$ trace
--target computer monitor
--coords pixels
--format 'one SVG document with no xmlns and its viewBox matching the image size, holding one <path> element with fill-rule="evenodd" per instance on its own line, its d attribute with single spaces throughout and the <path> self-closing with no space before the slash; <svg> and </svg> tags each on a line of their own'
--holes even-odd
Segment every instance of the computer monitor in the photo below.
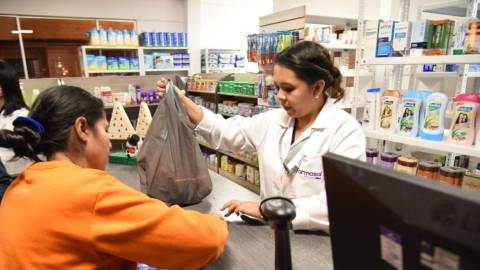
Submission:
<svg viewBox="0 0 480 270">
<path fill-rule="evenodd" d="M 330 230 L 334 265 L 335 269 L 407 269 L 452 269 L 467 270 L 480 269 L 480 194 L 448 185 L 406 174 L 332 154 L 328 154 L 323 157 L 323 163 L 330 223 Z"/>
</svg>

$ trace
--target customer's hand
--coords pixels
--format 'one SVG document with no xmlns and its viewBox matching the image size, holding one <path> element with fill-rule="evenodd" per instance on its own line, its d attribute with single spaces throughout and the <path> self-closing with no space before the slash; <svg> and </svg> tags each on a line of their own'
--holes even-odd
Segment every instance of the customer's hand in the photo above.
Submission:
<svg viewBox="0 0 480 270">
<path fill-rule="evenodd" d="M 157 87 L 157 91 L 160 98 L 162 98 L 166 89 L 165 79 L 163 78 L 160 79 L 160 80 L 156 82 Z M 180 94 L 183 92 L 176 86 L 174 86 L 175 90 Z"/>
<path fill-rule="evenodd" d="M 231 200 L 223 206 L 220 210 L 222 211 L 228 208 L 228 210 L 226 214 L 225 215 L 226 217 L 230 216 L 234 211 L 237 216 L 241 214 L 240 213 L 248 215 L 253 217 L 260 218 L 261 218 L 259 210 L 259 204 L 254 202 L 247 201 Z"/>
<path fill-rule="evenodd" d="M 215 213 L 210 213 L 210 215 L 215 216 L 219 218 L 221 220 L 227 225 L 227 223 L 225 219 L 221 214 Z"/>
</svg>

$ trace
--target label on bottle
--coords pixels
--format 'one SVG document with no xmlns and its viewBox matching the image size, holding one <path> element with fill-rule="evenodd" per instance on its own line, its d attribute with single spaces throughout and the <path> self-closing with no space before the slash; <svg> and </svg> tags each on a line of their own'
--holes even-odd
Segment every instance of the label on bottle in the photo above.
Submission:
<svg viewBox="0 0 480 270">
<path fill-rule="evenodd" d="M 402 112 L 400 122 L 400 132 L 406 134 L 410 134 L 412 131 L 415 124 L 414 114 L 415 114 L 417 103 L 417 101 L 413 99 L 404 99 L 403 102 L 403 106 L 401 112 Z"/>
<path fill-rule="evenodd" d="M 440 125 L 440 116 L 442 104 L 442 100 L 434 100 L 428 102 L 427 113 L 425 120 L 424 127 L 426 129 L 430 131 L 435 131 L 439 129 Z"/>
<path fill-rule="evenodd" d="M 392 124 L 392 121 L 396 121 L 393 118 L 393 106 L 394 102 L 391 100 L 390 100 L 387 99 L 382 101 L 381 119 L 380 124 L 380 128 L 386 130 L 390 128 Z"/>
<path fill-rule="evenodd" d="M 465 141 L 468 134 L 470 132 L 472 111 L 473 111 L 474 105 L 468 102 L 463 103 L 456 103 L 454 122 L 455 121 L 453 128 L 450 134 L 451 138 L 455 141 Z"/>
</svg>

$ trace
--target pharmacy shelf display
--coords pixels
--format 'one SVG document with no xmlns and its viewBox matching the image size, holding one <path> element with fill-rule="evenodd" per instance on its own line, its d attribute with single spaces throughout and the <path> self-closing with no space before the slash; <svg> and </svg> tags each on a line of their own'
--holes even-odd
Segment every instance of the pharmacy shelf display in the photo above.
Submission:
<svg viewBox="0 0 480 270">
<path fill-rule="evenodd" d="M 203 57 L 205 57 L 205 64 L 204 68 L 201 62 L 201 67 L 201 71 L 203 71 L 206 73 L 238 73 L 245 72 L 245 68 L 210 68 L 208 62 L 209 54 L 212 53 L 229 54 L 233 54 L 242 56 L 246 56 L 246 51 L 245 49 L 233 48 L 203 48 L 201 51 L 201 60 L 202 62 Z"/>
<path fill-rule="evenodd" d="M 149 74 L 160 73 L 180 74 L 184 76 L 191 73 L 191 68 L 156 69 L 145 69 L 145 54 L 150 54 L 155 51 L 162 52 L 169 52 L 173 53 L 184 52 L 188 52 L 189 47 L 131 47 L 121 46 L 117 47 L 99 46 L 81 46 L 78 48 L 80 60 L 82 68 L 82 73 L 83 77 L 90 77 L 90 74 L 118 74 L 127 73 L 138 74 L 144 77 L 147 73 Z M 136 55 L 139 60 L 139 69 L 135 70 L 88 70 L 87 55 L 88 51 L 121 51 L 131 56 Z"/>
<path fill-rule="evenodd" d="M 455 97 L 466 92 L 466 81 L 468 77 L 473 78 L 478 78 L 479 73 L 473 72 L 468 72 L 469 64 L 480 63 L 480 54 L 474 54 L 472 55 L 458 55 L 394 57 L 374 58 L 365 58 L 358 59 L 355 71 L 355 93 L 358 93 L 358 87 L 360 78 L 359 74 L 362 67 L 366 65 L 373 66 L 394 66 L 393 79 L 393 89 L 401 89 L 403 74 L 403 65 L 412 65 L 411 70 L 416 70 L 416 65 L 435 64 L 455 64 L 459 65 L 459 72 L 414 72 L 410 74 L 409 89 L 414 89 L 413 82 L 416 77 L 421 78 L 447 78 L 445 77 L 457 78 L 457 82 L 455 92 Z M 446 130 L 442 141 L 432 141 L 419 138 L 406 137 L 395 134 L 389 134 L 383 133 L 378 130 L 364 130 L 366 137 L 378 140 L 378 148 L 382 147 L 382 141 L 385 141 L 404 144 L 434 151 L 439 151 L 448 152 L 446 166 L 453 166 L 456 154 L 465 155 L 476 157 L 480 157 L 480 147 L 472 146 L 466 146 L 450 143 L 446 139 L 450 131 Z M 418 9 L 417 20 L 421 20 L 422 12 L 427 12 L 458 16 L 447 11 L 459 10 L 455 8 L 461 5 L 466 8 L 461 16 L 474 17 L 478 8 L 477 1 L 467 1 L 463 0 L 438 3 L 423 6 Z M 401 5 L 399 14 L 400 22 L 408 21 L 409 1 L 401 1 Z M 359 20 L 364 20 L 365 4 L 366 0 L 360 0 L 359 7 Z M 364 36 L 359 36 L 357 43 L 363 43 Z M 358 31 L 362 33 L 364 25 L 359 25 Z M 392 89 L 391 86 L 384 85 L 384 89 Z M 357 46 L 357 52 L 361 51 Z"/>
</svg>

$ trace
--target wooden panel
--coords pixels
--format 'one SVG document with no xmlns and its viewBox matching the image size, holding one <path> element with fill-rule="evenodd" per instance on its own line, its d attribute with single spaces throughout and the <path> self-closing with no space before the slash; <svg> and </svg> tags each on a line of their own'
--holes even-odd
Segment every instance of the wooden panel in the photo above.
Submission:
<svg viewBox="0 0 480 270">
<path fill-rule="evenodd" d="M 134 22 L 126 22 L 108 21 L 99 21 L 99 26 L 101 26 L 103 30 L 104 29 L 108 30 L 110 27 L 114 30 L 121 30 L 123 31 L 125 29 L 129 31 L 133 31 L 135 27 Z"/>
<path fill-rule="evenodd" d="M 278 23 L 281 22 L 299 18 L 305 18 L 306 14 L 306 6 L 304 5 L 299 7 L 286 10 L 274 13 L 269 15 L 263 16 L 259 18 L 259 23 L 260 27 Z M 283 29 L 286 30 L 291 30 L 289 29 Z"/>
<path fill-rule="evenodd" d="M 12 30 L 17 30 L 16 19 L 11 17 L 0 17 L 0 41 L 11 41 L 18 40 L 18 34 L 12 34 Z"/>
<path fill-rule="evenodd" d="M 278 23 L 260 27 L 260 33 L 273 33 L 279 31 L 296 30 L 305 28 L 305 18 L 300 18 L 292 20 L 291 20 Z"/>
<path fill-rule="evenodd" d="M 47 40 L 73 40 L 87 42 L 87 32 L 96 27 L 95 21 L 81 20 L 55 19 L 31 18 L 21 18 L 20 21 L 22 30 L 33 30 L 33 34 L 24 34 L 23 37 L 25 41 L 34 39 Z"/>
<path fill-rule="evenodd" d="M 50 77 L 82 77 L 80 66 L 79 58 L 77 52 L 77 47 L 69 46 L 48 46 L 46 49 L 48 60 L 48 65 Z M 63 75 L 65 70 L 67 71 L 65 76 Z M 61 63 L 61 67 L 57 66 Z"/>
</svg>

